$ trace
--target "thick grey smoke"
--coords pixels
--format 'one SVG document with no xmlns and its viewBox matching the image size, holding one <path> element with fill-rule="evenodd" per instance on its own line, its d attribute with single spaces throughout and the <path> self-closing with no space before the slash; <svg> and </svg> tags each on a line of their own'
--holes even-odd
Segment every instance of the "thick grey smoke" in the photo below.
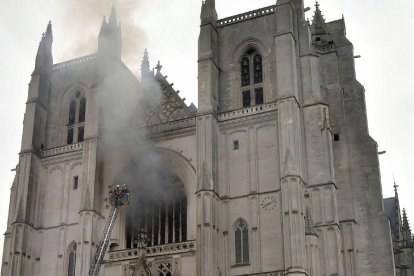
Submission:
<svg viewBox="0 0 414 276">
<path fill-rule="evenodd" d="M 96 0 L 78 1 L 64 0 L 53 3 L 58 6 L 58 9 L 62 14 L 58 21 L 63 21 L 63 26 L 65 35 L 69 36 L 70 43 L 63 54 L 64 59 L 72 58 L 96 52 L 99 32 L 104 15 L 108 19 L 112 6 L 115 5 L 118 19 L 122 27 L 122 57 L 125 63 L 135 72 L 138 67 L 138 55 L 144 51 L 147 36 L 145 31 L 140 28 L 137 23 L 137 12 L 147 0 Z"/>
<path fill-rule="evenodd" d="M 181 182 L 171 169 L 170 165 L 164 154 L 154 146 L 148 137 L 144 119 L 149 107 L 155 107 L 160 104 L 162 92 L 159 83 L 153 78 L 148 78 L 142 83 L 138 83 L 135 79 L 122 64 L 110 63 L 106 64 L 100 64 L 102 78 L 98 85 L 98 101 L 100 108 L 100 122 L 99 126 L 100 140 L 100 159 L 103 165 L 102 171 L 105 194 L 116 185 L 127 184 L 130 190 L 130 205 L 126 207 L 129 229 L 129 233 L 136 232 L 142 223 L 142 217 L 148 214 L 154 207 L 154 203 L 164 202 L 166 204 L 171 204 L 173 200 L 181 200 L 185 194 L 182 189 Z"/>
</svg>

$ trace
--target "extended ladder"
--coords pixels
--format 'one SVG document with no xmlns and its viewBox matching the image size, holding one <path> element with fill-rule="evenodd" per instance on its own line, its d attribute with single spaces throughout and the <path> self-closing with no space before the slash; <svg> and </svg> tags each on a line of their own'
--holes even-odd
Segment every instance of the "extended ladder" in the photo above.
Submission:
<svg viewBox="0 0 414 276">
<path fill-rule="evenodd" d="M 129 191 L 126 185 L 124 184 L 122 189 L 117 185 L 114 190 L 110 192 L 109 197 L 109 202 L 112 206 L 112 208 L 105 226 L 101 240 L 96 252 L 94 262 L 91 266 L 89 271 L 88 276 L 98 276 L 99 274 L 100 268 L 103 261 L 104 256 L 108 248 L 111 235 L 113 228 L 115 224 L 116 218 L 119 212 L 119 207 L 122 206 L 127 205 L 129 201 Z"/>
<path fill-rule="evenodd" d="M 108 219 L 106 223 L 102 238 L 96 252 L 94 263 L 91 267 L 88 276 L 98 276 L 103 259 L 106 252 L 108 248 L 111 235 L 119 210 L 119 207 L 113 207 L 111 211 Z"/>
</svg>

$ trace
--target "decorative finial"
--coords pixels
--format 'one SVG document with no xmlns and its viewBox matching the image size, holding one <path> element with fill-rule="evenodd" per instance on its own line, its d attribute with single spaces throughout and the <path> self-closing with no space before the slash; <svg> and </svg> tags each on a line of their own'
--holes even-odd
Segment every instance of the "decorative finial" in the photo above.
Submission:
<svg viewBox="0 0 414 276">
<path fill-rule="evenodd" d="M 394 178 L 394 184 L 393 186 L 394 188 L 395 195 L 398 199 L 398 192 L 397 188 L 399 187 L 396 183 Z"/>
<path fill-rule="evenodd" d="M 154 68 L 157 70 L 157 74 L 160 73 L 162 67 L 159 60 L 158 61 L 157 66 Z"/>
</svg>

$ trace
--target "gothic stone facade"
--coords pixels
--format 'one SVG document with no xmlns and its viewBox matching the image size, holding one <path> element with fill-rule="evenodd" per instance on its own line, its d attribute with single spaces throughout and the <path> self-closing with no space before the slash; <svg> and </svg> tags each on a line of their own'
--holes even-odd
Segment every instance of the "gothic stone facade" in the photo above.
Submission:
<svg viewBox="0 0 414 276">
<path fill-rule="evenodd" d="M 303 0 L 278 0 L 275 5 L 218 20 L 214 0 L 207 0 L 202 4 L 198 64 L 198 108 L 186 106 L 158 67 L 156 72 L 150 71 L 147 58 L 142 62 L 142 80 L 138 82 L 121 61 L 120 29 L 113 11 L 108 22 L 103 21 L 97 54 L 53 65 L 51 47 L 53 38 L 50 24 L 41 41 L 28 95 L 19 163 L 12 188 L 1 275 L 87 275 L 109 209 L 105 200 L 109 190 L 115 184 L 117 173 L 123 170 L 134 157 L 130 147 L 118 147 L 110 151 L 102 150 L 102 119 L 111 106 L 100 106 L 101 81 L 109 76 L 102 72 L 102 68 L 116 68 L 126 84 L 133 89 L 154 78 L 162 86 L 161 106 L 147 113 L 147 133 L 152 145 L 163 156 L 183 191 L 184 199 L 158 212 L 152 212 L 145 225 L 151 240 L 144 252 L 134 246 L 134 229 L 128 229 L 126 216 L 121 213 L 111 238 L 111 245 L 100 275 L 132 275 L 133 271 L 143 273 L 141 255 L 145 254 L 148 268 L 153 275 L 348 275 L 395 275 L 389 223 L 384 212 L 376 142 L 369 136 L 363 87 L 355 77 L 353 45 L 347 38 L 344 19 L 325 23 L 318 6 L 312 24 L 306 21 Z"/>
</svg>

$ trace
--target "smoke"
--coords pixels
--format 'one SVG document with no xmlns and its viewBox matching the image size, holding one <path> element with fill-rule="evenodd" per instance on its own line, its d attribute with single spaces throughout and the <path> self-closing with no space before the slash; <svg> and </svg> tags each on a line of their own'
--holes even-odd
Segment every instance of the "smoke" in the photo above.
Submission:
<svg viewBox="0 0 414 276">
<path fill-rule="evenodd" d="M 120 61 L 98 59 L 99 77 L 97 84 L 97 104 L 99 108 L 99 152 L 98 156 L 99 172 L 98 184 L 102 187 L 103 197 L 107 196 L 110 189 L 117 185 L 127 184 L 130 190 L 130 204 L 126 209 L 130 225 L 136 227 L 143 212 L 147 211 L 144 202 L 162 202 L 169 203 L 170 199 L 181 199 L 184 194 L 180 180 L 172 171 L 169 162 L 162 153 L 155 148 L 146 131 L 144 119 L 149 107 L 156 107 L 160 104 L 162 93 L 159 83 L 154 78 L 148 78 L 142 82 L 138 82 L 134 76 Z M 66 34 L 67 46 L 59 57 L 65 60 L 97 52 L 99 32 L 104 14 L 108 20 L 113 3 L 115 4 L 117 19 L 121 24 L 122 36 L 122 59 L 130 69 L 138 69 L 147 38 L 145 31 L 138 26 L 140 8 L 144 8 L 149 0 L 116 0 L 103 0 L 73 1 L 68 0 L 56 2 L 61 13 L 59 19 Z M 56 38 L 63 34 L 55 33 Z M 138 229 L 130 229 L 126 231 L 134 231 Z"/>
<path fill-rule="evenodd" d="M 128 67 L 137 72 L 139 59 L 145 47 L 147 36 L 145 32 L 138 24 L 138 15 L 140 10 L 147 0 L 99 0 L 77 1 L 66 0 L 64 1 L 57 1 L 54 3 L 61 14 L 58 19 L 63 29 L 60 35 L 64 35 L 67 42 L 58 47 L 65 47 L 60 58 L 65 60 L 89 54 L 96 52 L 99 32 L 104 15 L 108 19 L 113 5 L 115 6 L 118 20 L 121 24 L 122 32 L 122 58 Z"/>
<path fill-rule="evenodd" d="M 99 126 L 100 140 L 99 144 L 100 150 L 100 159 L 103 165 L 102 172 L 103 176 L 102 183 L 106 194 L 116 185 L 127 184 L 130 190 L 130 205 L 125 208 L 128 219 L 127 233 L 134 233 L 142 223 L 142 217 L 147 216 L 157 203 L 162 202 L 170 204 L 175 200 L 182 200 L 185 193 L 178 177 L 173 171 L 169 162 L 165 155 L 153 145 L 148 136 L 145 120 L 148 110 L 160 104 L 162 93 L 160 85 L 154 78 L 146 78 L 140 84 L 120 62 L 101 60 L 99 65 L 101 78 L 98 85 L 98 102 L 100 109 L 100 122 Z"/>
</svg>

